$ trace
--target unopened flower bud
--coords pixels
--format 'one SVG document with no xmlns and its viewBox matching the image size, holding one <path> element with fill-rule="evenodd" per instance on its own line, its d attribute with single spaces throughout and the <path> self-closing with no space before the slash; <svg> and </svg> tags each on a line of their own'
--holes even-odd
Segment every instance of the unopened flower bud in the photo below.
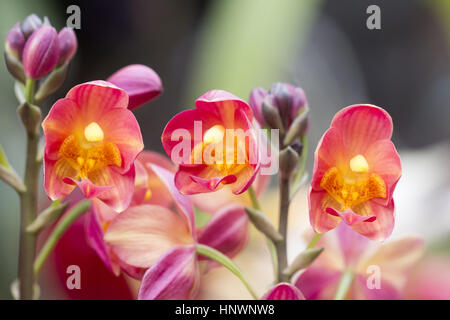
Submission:
<svg viewBox="0 0 450 320">
<path fill-rule="evenodd" d="M 276 104 L 277 108 L 278 108 L 285 127 L 288 127 L 291 121 L 292 96 L 290 91 L 286 84 L 282 83 L 275 83 L 271 88 L 270 92 L 274 97 Z"/>
<path fill-rule="evenodd" d="M 12 76 L 17 80 L 23 83 L 25 83 L 26 79 L 23 68 L 23 66 L 19 60 L 12 55 L 8 54 L 5 50 L 4 54 L 5 62 L 7 69 Z"/>
<path fill-rule="evenodd" d="M 296 168 L 299 161 L 299 157 L 296 151 L 289 146 L 284 149 L 280 151 L 279 158 L 280 173 L 287 177 L 291 176 L 294 172 Z"/>
<path fill-rule="evenodd" d="M 53 70 L 57 63 L 59 58 L 59 50 L 58 35 L 55 29 L 49 26 L 43 26 L 34 32 L 26 43 L 23 55 L 23 62 L 25 74 L 29 77 L 34 79 L 38 79 L 43 77 Z"/>
<path fill-rule="evenodd" d="M 278 129 L 280 130 L 280 134 L 284 134 L 284 127 L 278 110 L 273 104 L 273 97 L 268 95 L 263 101 L 262 104 L 262 113 L 264 121 L 270 128 L 274 129 Z"/>
<path fill-rule="evenodd" d="M 294 273 L 307 267 L 313 263 L 317 257 L 321 254 L 324 249 L 325 248 L 308 248 L 299 254 L 293 261 L 283 272 L 286 276 L 290 277 L 295 274 Z"/>
<path fill-rule="evenodd" d="M 283 240 L 283 238 L 278 232 L 268 218 L 261 212 L 255 209 L 246 207 L 245 210 L 250 220 L 257 229 L 274 242 L 278 242 L 282 240 Z"/>
<path fill-rule="evenodd" d="M 21 29 L 24 36 L 27 39 L 31 36 L 33 32 L 40 28 L 42 25 L 42 20 L 35 14 L 31 14 L 25 18 L 21 25 Z"/>
<path fill-rule="evenodd" d="M 33 134 L 35 135 L 39 133 L 41 122 L 42 120 L 42 116 L 40 108 L 27 102 L 25 102 L 20 105 L 18 109 L 18 113 L 26 129 L 29 134 Z"/>
<path fill-rule="evenodd" d="M 117 71 L 106 80 L 126 91 L 129 97 L 129 104 L 128 108 L 131 110 L 141 106 L 157 97 L 162 93 L 163 89 L 161 80 L 157 73 L 152 69 L 144 65 L 134 64 L 125 67 Z"/>
<path fill-rule="evenodd" d="M 294 118 L 294 120 L 289 129 L 284 139 L 283 144 L 285 145 L 289 145 L 298 138 L 306 134 L 309 124 L 309 108 L 306 106 L 302 112 Z"/>
<path fill-rule="evenodd" d="M 60 66 L 67 62 L 71 60 L 75 54 L 77 49 L 77 39 L 75 33 L 71 28 L 66 27 L 60 30 L 58 35 L 59 49 L 59 60 L 57 65 Z"/>
<path fill-rule="evenodd" d="M 5 44 L 5 50 L 7 54 L 14 57 L 18 60 L 20 61 L 22 56 L 23 49 L 25 44 L 25 38 L 20 28 L 20 24 L 18 22 L 14 27 L 10 29 L 7 36 Z"/>
<path fill-rule="evenodd" d="M 267 93 L 263 88 L 256 88 L 252 90 L 250 97 L 250 105 L 252 108 L 255 116 L 260 123 L 264 124 L 265 117 L 264 116 L 263 103 L 270 101 L 272 107 L 276 108 L 282 123 L 282 126 L 286 132 L 298 116 L 303 113 L 304 108 L 306 108 L 307 104 L 306 97 L 302 89 L 286 83 L 275 83 Z M 260 114 L 263 114 L 262 118 L 263 122 L 259 120 Z M 273 123 L 268 125 L 273 127 Z M 272 110 L 270 114 L 274 113 Z"/>
<path fill-rule="evenodd" d="M 256 87 L 258 88 L 253 89 L 250 94 L 249 103 L 253 111 L 253 113 L 257 121 L 262 125 L 264 125 L 264 119 L 262 113 L 262 103 L 264 99 L 268 94 L 268 92 L 264 89 L 260 87 Z"/>
</svg>

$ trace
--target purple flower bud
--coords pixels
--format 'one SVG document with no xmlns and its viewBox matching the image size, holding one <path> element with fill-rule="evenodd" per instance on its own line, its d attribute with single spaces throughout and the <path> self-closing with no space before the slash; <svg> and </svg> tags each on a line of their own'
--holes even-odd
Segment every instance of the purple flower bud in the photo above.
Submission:
<svg viewBox="0 0 450 320">
<path fill-rule="evenodd" d="M 303 89 L 299 87 L 293 87 L 291 90 L 293 102 L 292 100 L 292 117 L 297 117 L 307 105 L 307 101 L 306 96 Z"/>
<path fill-rule="evenodd" d="M 163 90 L 161 80 L 157 73 L 152 69 L 144 65 L 134 64 L 135 65 L 130 65 L 120 69 L 108 78 L 107 81 L 110 82 L 126 91 L 129 96 L 129 104 L 128 109 L 134 109 L 146 103 L 160 95 Z"/>
<path fill-rule="evenodd" d="M 25 74 L 29 77 L 34 79 L 38 79 L 43 77 L 53 70 L 57 63 L 59 58 L 59 50 L 58 35 L 55 29 L 49 26 L 43 26 L 34 32 L 26 43 L 23 54 L 23 62 Z"/>
<path fill-rule="evenodd" d="M 278 111 L 279 118 L 282 123 L 283 128 L 287 131 L 293 123 L 296 118 L 306 109 L 307 101 L 303 90 L 290 84 L 280 82 L 273 85 L 271 89 L 267 92 L 262 88 L 257 88 L 253 89 L 250 95 L 250 105 L 252 108 L 255 116 L 262 125 L 266 124 L 270 127 L 274 127 L 273 120 L 270 124 L 264 121 L 263 102 L 270 103 L 270 105 Z M 276 128 L 281 127 L 277 123 Z"/>
<path fill-rule="evenodd" d="M 281 117 L 285 126 L 288 127 L 292 121 L 291 115 L 292 101 L 291 90 L 292 86 L 282 83 L 275 83 L 270 90 L 270 93 L 274 96 L 275 100 L 275 105 L 278 109 Z"/>
<path fill-rule="evenodd" d="M 25 39 L 22 32 L 20 28 L 20 24 L 18 23 L 12 27 L 8 33 L 5 44 L 5 49 L 7 53 L 8 54 L 12 56 L 13 56 L 19 60 L 21 60 L 23 50 L 25 43 Z"/>
<path fill-rule="evenodd" d="M 71 28 L 65 27 L 60 31 L 58 35 L 59 49 L 59 57 L 58 66 L 62 65 L 67 62 L 71 60 L 75 54 L 77 49 L 77 39 L 75 33 Z"/>
<path fill-rule="evenodd" d="M 42 20 L 35 14 L 31 14 L 25 18 L 21 25 L 21 29 L 25 39 L 27 39 L 31 36 L 33 32 L 40 28 L 42 25 Z"/>
<path fill-rule="evenodd" d="M 268 94 L 266 90 L 265 89 L 261 87 L 256 87 L 258 88 L 255 88 L 251 91 L 250 96 L 249 103 L 253 111 L 253 113 L 258 122 L 262 125 L 264 124 L 264 121 L 262 113 L 262 103 L 264 99 L 267 95 Z"/>
</svg>

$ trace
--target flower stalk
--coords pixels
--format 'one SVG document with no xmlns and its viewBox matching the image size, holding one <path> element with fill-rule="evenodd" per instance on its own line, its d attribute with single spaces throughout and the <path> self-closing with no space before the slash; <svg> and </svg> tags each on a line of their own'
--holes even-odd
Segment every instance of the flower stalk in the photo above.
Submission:
<svg viewBox="0 0 450 320">
<path fill-rule="evenodd" d="M 240 269 L 233 261 L 223 254 L 215 249 L 205 245 L 197 244 L 196 249 L 197 254 L 204 256 L 213 260 L 225 267 L 238 277 L 244 285 L 255 300 L 260 299 L 245 277 Z"/>
<path fill-rule="evenodd" d="M 54 248 L 61 237 L 64 233 L 72 224 L 75 220 L 89 210 L 91 204 L 90 200 L 87 199 L 80 202 L 72 208 L 69 211 L 59 222 L 56 226 L 51 234 L 48 238 L 38 255 L 34 263 L 33 269 L 34 277 L 36 278 L 40 272 L 46 260 Z"/>
<path fill-rule="evenodd" d="M 279 188 L 280 201 L 279 212 L 279 220 L 278 233 L 282 236 L 282 240 L 275 243 L 277 253 L 278 265 L 278 273 L 277 282 L 286 282 L 290 279 L 282 272 L 288 267 L 287 260 L 287 243 L 286 239 L 287 235 L 288 219 L 288 214 L 290 201 L 289 197 L 290 193 L 290 177 L 285 175 L 280 171 Z"/>
<path fill-rule="evenodd" d="M 36 162 L 38 151 L 39 133 L 33 130 L 32 120 L 30 122 L 31 113 L 24 112 L 22 118 L 23 122 L 27 132 L 27 140 L 26 161 L 24 181 L 25 191 L 20 194 L 21 217 L 18 274 L 20 289 L 19 291 L 20 299 L 26 299 L 28 300 L 33 298 L 33 288 L 34 284 L 33 267 L 36 243 L 36 235 L 32 233 L 27 232 L 27 227 L 33 222 L 36 217 L 37 209 L 37 203 L 38 177 L 40 169 L 40 163 Z M 27 79 L 26 84 L 26 102 L 32 105 L 35 88 L 35 80 L 31 79 Z"/>
<path fill-rule="evenodd" d="M 354 277 L 354 274 L 352 270 L 348 269 L 346 269 L 343 273 L 339 281 L 338 287 L 335 295 L 334 300 L 344 300 L 348 293 L 349 289 Z"/>
</svg>

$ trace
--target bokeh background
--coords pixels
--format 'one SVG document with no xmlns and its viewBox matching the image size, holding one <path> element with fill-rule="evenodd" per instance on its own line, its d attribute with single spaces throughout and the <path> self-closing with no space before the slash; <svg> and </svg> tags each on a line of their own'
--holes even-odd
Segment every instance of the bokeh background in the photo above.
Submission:
<svg viewBox="0 0 450 320">
<path fill-rule="evenodd" d="M 68 16 L 65 9 L 73 3 L 81 7 L 81 30 L 76 30 L 79 46 L 64 87 L 54 94 L 50 102 L 62 97 L 73 85 L 90 80 L 104 79 L 121 67 L 133 63 L 142 63 L 151 67 L 162 77 L 164 92 L 161 97 L 136 111 L 147 149 L 162 151 L 160 135 L 167 121 L 181 109 L 192 107 L 194 99 L 206 91 L 221 88 L 247 100 L 251 88 L 258 86 L 269 88 L 276 81 L 290 82 L 303 87 L 307 95 L 311 111 L 310 145 L 313 150 L 337 110 L 350 104 L 367 103 L 379 105 L 391 113 L 395 124 L 394 139 L 403 161 L 403 176 L 396 190 L 397 220 L 394 234 L 417 233 L 426 238 L 427 256 L 440 261 L 435 273 L 448 278 L 450 270 L 450 147 L 450 0 L 244 0 L 170 0 L 132 0 L 128 1 L 94 0 L 79 1 L 67 0 L 0 0 L 0 42 L 4 43 L 7 32 L 14 24 L 34 12 L 41 16 L 48 16 L 57 29 L 63 27 Z M 113 279 L 86 245 L 79 225 L 65 237 L 66 247 L 60 247 L 41 280 L 45 298 L 130 298 L 132 294 L 123 278 Z M 0 299 L 10 299 L 9 285 L 16 278 L 19 222 L 18 197 L 5 184 L 0 182 Z M 0 68 L 0 142 L 14 166 L 22 174 L 24 165 L 25 136 L 16 112 L 17 103 L 13 93 L 13 81 L 2 62 Z M 267 263 L 258 256 L 269 257 L 255 235 L 248 248 L 236 259 L 261 291 L 266 284 L 258 280 L 267 270 Z M 230 298 L 225 283 L 235 288 L 234 296 L 246 298 L 246 294 L 238 282 L 221 270 L 213 270 L 205 279 L 200 298 Z M 307 227 L 305 192 L 301 192 L 295 201 L 291 234 L 290 252 L 303 245 L 297 231 Z M 78 264 L 86 271 L 83 289 L 76 292 L 65 291 L 65 267 L 70 264 Z M 367 30 L 367 6 L 375 4 L 381 7 L 381 30 Z M 276 204 L 270 192 L 265 199 Z M 308 162 L 308 169 L 312 168 L 312 150 Z"/>
</svg>

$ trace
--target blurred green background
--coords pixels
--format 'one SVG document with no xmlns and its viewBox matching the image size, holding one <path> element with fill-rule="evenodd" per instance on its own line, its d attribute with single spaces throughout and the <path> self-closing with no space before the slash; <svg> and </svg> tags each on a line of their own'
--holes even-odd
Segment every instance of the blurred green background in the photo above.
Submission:
<svg viewBox="0 0 450 320">
<path fill-rule="evenodd" d="M 79 46 L 65 85 L 50 100 L 61 98 L 73 85 L 90 80 L 104 79 L 121 67 L 135 62 L 151 66 L 163 79 L 164 95 L 135 112 L 141 127 L 147 149 L 161 151 L 160 135 L 167 121 L 179 110 L 193 106 L 194 99 L 206 91 L 221 88 L 247 100 L 252 88 L 258 86 L 269 88 L 276 81 L 291 82 L 305 89 L 311 109 L 310 145 L 314 147 L 336 111 L 345 106 L 357 103 L 372 103 L 387 109 L 393 117 L 395 126 L 394 140 L 403 159 L 404 175 L 397 192 L 398 221 L 395 232 L 413 231 L 423 235 L 433 248 L 449 251 L 448 238 L 450 227 L 450 104 L 450 1 L 412 0 L 381 1 L 351 0 L 218 0 L 214 1 L 200 0 L 171 1 L 157 0 L 110 1 L 102 0 L 77 1 L 62 0 L 0 0 L 0 42 L 4 42 L 8 29 L 31 13 L 49 17 L 56 29 L 63 27 L 68 16 L 65 9 L 73 3 L 81 7 L 81 30 L 76 30 Z M 19 220 L 17 195 L 4 184 L 0 182 L 0 299 L 10 299 L 9 285 L 16 277 Z M 22 174 L 24 163 L 24 133 L 16 113 L 17 104 L 13 92 L 13 81 L 2 62 L 0 69 L 0 142 L 14 167 Z M 366 7 L 375 3 L 381 7 L 381 30 L 367 30 L 366 25 Z M 307 166 L 312 167 L 311 156 Z"/>
</svg>

